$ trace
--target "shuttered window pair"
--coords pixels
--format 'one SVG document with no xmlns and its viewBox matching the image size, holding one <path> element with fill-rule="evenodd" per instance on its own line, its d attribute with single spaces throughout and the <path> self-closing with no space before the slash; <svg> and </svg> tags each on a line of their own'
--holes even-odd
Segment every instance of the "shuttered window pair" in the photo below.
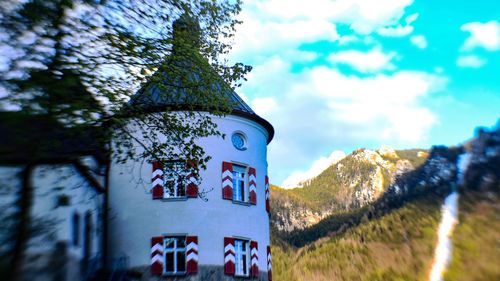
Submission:
<svg viewBox="0 0 500 281">
<path fill-rule="evenodd" d="M 256 169 L 252 167 L 247 167 L 240 165 L 234 164 L 230 162 L 222 162 L 222 199 L 237 201 L 242 202 L 247 202 L 256 205 L 257 203 Z"/>
<path fill-rule="evenodd" d="M 174 198 L 185 197 L 192 198 L 196 198 L 198 194 L 198 182 L 197 177 L 194 171 L 197 165 L 196 161 L 189 160 L 191 161 L 171 161 L 164 164 L 158 161 L 153 161 L 152 166 L 152 195 L 153 199 Z"/>
<path fill-rule="evenodd" d="M 257 241 L 246 240 L 230 237 L 224 237 L 224 273 L 227 275 L 257 278 L 259 274 L 258 263 L 258 245 Z"/>
<path fill-rule="evenodd" d="M 151 275 L 173 275 L 192 274 L 198 271 L 198 236 L 158 236 L 156 237 L 152 237 L 151 242 Z"/>
</svg>

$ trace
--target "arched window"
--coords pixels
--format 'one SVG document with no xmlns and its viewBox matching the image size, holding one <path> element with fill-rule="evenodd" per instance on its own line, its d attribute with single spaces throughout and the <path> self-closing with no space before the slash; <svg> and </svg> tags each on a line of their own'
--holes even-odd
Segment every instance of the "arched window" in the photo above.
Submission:
<svg viewBox="0 0 500 281">
<path fill-rule="evenodd" d="M 74 214 L 73 212 L 72 223 L 72 242 L 74 246 L 79 246 L 80 234 L 80 217 L 78 213 L 76 211 Z"/>
</svg>

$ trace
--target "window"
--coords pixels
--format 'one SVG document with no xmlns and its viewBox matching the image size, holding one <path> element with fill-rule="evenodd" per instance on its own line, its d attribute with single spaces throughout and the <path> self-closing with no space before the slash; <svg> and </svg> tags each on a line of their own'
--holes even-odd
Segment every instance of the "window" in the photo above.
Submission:
<svg viewBox="0 0 500 281">
<path fill-rule="evenodd" d="M 80 219 L 79 214 L 75 212 L 73 215 L 72 220 L 72 242 L 74 246 L 79 246 L 80 223 Z"/>
<path fill-rule="evenodd" d="M 248 201 L 247 189 L 246 184 L 246 167 L 234 164 L 232 173 L 233 175 L 233 200 L 237 201 L 241 201 L 245 202 Z"/>
<path fill-rule="evenodd" d="M 249 264 L 250 258 L 249 245 L 249 241 L 245 240 L 241 240 L 235 239 L 235 275 L 238 276 L 249 276 Z"/>
<path fill-rule="evenodd" d="M 152 259 L 150 271 L 152 275 L 175 275 L 194 274 L 198 272 L 198 236 L 170 235 L 163 235 L 151 237 L 151 257 Z"/>
<path fill-rule="evenodd" d="M 222 161 L 222 198 L 226 200 L 231 200 L 235 203 L 245 205 L 257 205 L 257 186 L 256 169 L 252 167 L 237 164 L 230 162 Z"/>
<path fill-rule="evenodd" d="M 168 162 L 165 166 L 165 191 L 164 196 L 165 198 L 182 197 L 186 196 L 186 177 L 187 173 L 186 164 L 184 161 L 177 161 L 173 162 Z"/>
<path fill-rule="evenodd" d="M 168 236 L 164 238 L 164 253 L 165 259 L 164 274 L 182 274 L 186 273 L 186 237 L 182 236 Z"/>
<path fill-rule="evenodd" d="M 184 199 L 189 198 L 194 198 L 198 197 L 198 190 L 199 180 L 197 168 L 198 164 L 196 160 L 180 160 L 176 161 L 170 161 L 165 163 L 165 164 L 159 161 L 152 161 L 152 171 L 151 178 L 152 190 L 151 188 L 152 199 L 159 199 L 180 198 Z"/>
<path fill-rule="evenodd" d="M 236 149 L 241 150 L 243 151 L 247 149 L 246 146 L 246 137 L 241 133 L 237 132 L 232 135 L 231 140 L 233 145 Z"/>
<path fill-rule="evenodd" d="M 91 258 L 92 240 L 92 231 L 93 227 L 92 222 L 92 215 L 90 211 L 87 211 L 84 217 L 84 225 L 83 246 L 83 257 L 81 265 L 82 272 L 87 272 L 89 268 L 90 258 Z"/>
</svg>

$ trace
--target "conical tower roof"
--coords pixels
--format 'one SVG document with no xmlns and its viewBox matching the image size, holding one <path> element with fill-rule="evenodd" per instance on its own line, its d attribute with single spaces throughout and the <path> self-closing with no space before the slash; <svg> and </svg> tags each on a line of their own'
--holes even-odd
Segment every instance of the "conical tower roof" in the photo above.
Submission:
<svg viewBox="0 0 500 281">
<path fill-rule="evenodd" d="M 209 102 L 213 97 L 229 103 L 231 114 L 249 119 L 256 122 L 264 127 L 268 133 L 268 143 L 273 139 L 274 129 L 270 123 L 256 114 L 244 100 L 224 82 L 209 65 L 208 61 L 199 54 L 199 40 L 200 28 L 197 22 L 191 17 L 184 14 L 173 23 L 173 53 L 168 57 L 164 66 L 153 75 L 151 81 L 145 84 L 129 101 L 129 106 L 139 107 L 143 110 L 154 112 L 169 110 L 193 110 L 207 111 L 206 104 L 214 104 L 213 100 Z"/>
</svg>

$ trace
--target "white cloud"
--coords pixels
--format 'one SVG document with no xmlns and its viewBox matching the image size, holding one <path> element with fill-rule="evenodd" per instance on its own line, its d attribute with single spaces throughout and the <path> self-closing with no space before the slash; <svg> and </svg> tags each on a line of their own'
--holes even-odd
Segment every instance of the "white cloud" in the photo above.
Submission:
<svg viewBox="0 0 500 281">
<path fill-rule="evenodd" d="M 272 182 L 281 182 L 290 175 L 290 171 L 308 171 L 314 161 L 323 156 L 325 151 L 366 145 L 366 143 L 385 143 L 410 145 L 422 143 L 436 118 L 430 110 L 420 104 L 422 98 L 434 91 L 440 81 L 439 76 L 420 72 L 396 71 L 397 53 L 384 51 L 381 47 L 376 47 L 365 52 L 345 50 L 331 55 L 330 60 L 336 63 L 348 64 L 364 73 L 364 78 L 346 75 L 331 67 L 313 66 L 322 62 L 322 54 L 301 48 L 304 44 L 322 41 L 334 42 L 344 46 L 354 43 L 367 46 L 379 46 L 374 33 L 391 33 L 403 37 L 414 31 L 412 25 L 419 14 L 405 15 L 405 10 L 414 0 L 388 0 L 383 3 L 371 0 L 315 0 L 313 4 L 302 0 L 248 0 L 243 2 L 243 8 L 240 18 L 244 23 L 237 29 L 230 61 L 240 61 L 253 65 L 254 69 L 240 90 L 247 95 L 254 110 L 272 123 L 275 128 L 275 136 L 269 147 L 269 166 Z M 390 75 L 379 74 L 379 70 L 393 70 Z"/>
<path fill-rule="evenodd" d="M 255 98 L 252 102 L 252 107 L 255 112 L 260 115 L 266 115 L 275 109 L 277 105 L 277 103 L 275 99 L 271 97 L 266 97 L 262 98 Z"/>
<path fill-rule="evenodd" d="M 283 58 L 275 57 L 255 67 L 248 81 L 242 86 L 245 93 L 251 92 L 257 97 L 273 97 L 277 104 L 272 110 L 265 110 L 261 115 L 273 124 L 276 134 L 269 147 L 269 163 L 274 182 L 281 182 L 290 175 L 290 171 L 308 171 L 312 162 L 324 155 L 324 151 L 349 147 L 365 146 L 367 142 L 377 144 L 388 143 L 393 146 L 416 146 L 423 145 L 432 126 L 437 122 L 437 118 L 431 110 L 422 104 L 424 98 L 433 93 L 441 90 L 447 80 L 440 75 L 414 71 L 397 71 L 391 74 L 377 74 L 366 77 L 360 77 L 344 74 L 333 68 L 322 66 L 306 69 L 298 73 L 291 71 L 292 64 Z"/>
<path fill-rule="evenodd" d="M 405 18 L 405 25 L 397 24 L 399 25 L 393 26 L 383 27 L 378 30 L 377 33 L 382 36 L 391 37 L 403 37 L 408 35 L 413 32 L 414 28 L 411 24 L 418 18 L 419 14 L 415 12 L 415 14 L 410 15 Z"/>
<path fill-rule="evenodd" d="M 351 25 L 354 30 L 361 33 L 367 33 L 372 31 L 379 27 L 396 22 L 403 14 L 404 8 L 412 4 L 413 0 L 386 0 L 383 5 L 375 1 L 369 0 L 339 0 L 335 1 L 327 0 L 316 0 L 313 4 L 309 2 L 301 0 L 263 0 L 259 1 L 254 1 L 261 10 L 272 16 L 282 19 L 319 18 L 323 18 L 333 20 Z"/>
<path fill-rule="evenodd" d="M 419 15 L 418 13 L 413 13 L 415 14 L 412 14 L 406 17 L 405 20 L 406 24 L 409 25 L 416 21 L 418 19 Z"/>
<path fill-rule="evenodd" d="M 421 49 L 425 49 L 428 45 L 428 43 L 426 39 L 423 35 L 417 35 L 410 37 L 410 42 L 416 46 Z"/>
<path fill-rule="evenodd" d="M 300 187 L 302 183 L 317 176 L 329 167 L 334 164 L 341 160 L 345 157 L 345 153 L 342 151 L 334 151 L 327 157 L 322 156 L 314 162 L 310 168 L 306 171 L 299 171 L 293 172 L 290 176 L 285 179 L 281 185 L 281 187 L 285 188 L 289 188 Z"/>
<path fill-rule="evenodd" d="M 486 64 L 486 60 L 483 59 L 475 55 L 467 55 L 463 56 L 460 56 L 457 60 L 457 62 L 456 62 L 459 67 L 478 68 L 479 68 Z"/>
<path fill-rule="evenodd" d="M 234 46 L 231 56 L 233 60 L 243 60 L 253 54 L 264 55 L 291 48 L 295 48 L 301 44 L 323 40 L 334 41 L 339 40 L 343 43 L 357 39 L 352 35 L 347 35 L 345 39 L 337 33 L 336 24 L 347 24 L 356 34 L 367 35 L 384 27 L 396 25 L 404 14 L 404 9 L 412 4 L 413 0 L 386 0 L 383 5 L 374 0 L 315 0 L 314 4 L 301 0 L 249 0 L 244 2 L 242 11 L 239 18 L 243 23 L 237 30 L 234 40 Z M 411 22 L 414 16 L 410 16 L 404 19 Z"/>
<path fill-rule="evenodd" d="M 386 27 L 382 28 L 377 31 L 380 35 L 388 37 L 403 37 L 411 33 L 411 31 L 412 33 L 414 28 L 411 26 L 405 26 L 397 25 L 399 26 L 391 27 Z"/>
<path fill-rule="evenodd" d="M 496 21 L 490 21 L 485 23 L 473 22 L 467 23 L 461 26 L 461 30 L 465 31 L 470 33 L 470 36 L 467 38 L 462 47 L 462 50 L 471 50 L 480 47 L 490 51 L 496 51 L 500 49 L 500 24 Z"/>
<path fill-rule="evenodd" d="M 394 69 L 395 66 L 390 62 L 397 54 L 393 52 L 387 54 L 382 52 L 379 48 L 374 48 L 367 52 L 362 52 L 354 50 L 342 51 L 337 53 L 331 54 L 328 58 L 331 62 L 336 63 L 347 64 L 351 66 L 361 72 L 367 73 L 368 72 L 374 72 L 387 69 Z"/>
<path fill-rule="evenodd" d="M 340 37 L 338 41 L 340 45 L 346 45 L 353 42 L 357 42 L 360 41 L 360 38 L 354 35 L 348 35 Z"/>
<path fill-rule="evenodd" d="M 321 40 L 336 41 L 339 37 L 334 24 L 324 19 L 303 19 L 291 21 L 271 20 L 260 17 L 263 15 L 255 14 L 251 10 L 242 12 L 240 19 L 244 22 L 238 29 L 236 33 L 234 46 L 231 55 L 236 60 L 245 59 L 251 56 L 260 56 L 272 54 L 280 51 L 295 49 L 301 44 Z"/>
<path fill-rule="evenodd" d="M 420 106 L 418 100 L 425 96 L 441 83 L 440 79 L 433 75 L 419 72 L 401 71 L 391 75 L 377 75 L 373 77 L 365 78 L 346 76 L 338 71 L 322 67 L 313 70 L 309 75 L 312 82 L 311 90 L 319 95 L 330 111 L 332 119 L 332 124 L 341 123 L 360 130 L 357 133 L 354 129 L 357 138 L 376 138 L 383 140 L 401 141 L 409 143 L 414 143 L 423 139 L 431 125 L 435 122 L 435 116 L 426 108 Z"/>
</svg>

